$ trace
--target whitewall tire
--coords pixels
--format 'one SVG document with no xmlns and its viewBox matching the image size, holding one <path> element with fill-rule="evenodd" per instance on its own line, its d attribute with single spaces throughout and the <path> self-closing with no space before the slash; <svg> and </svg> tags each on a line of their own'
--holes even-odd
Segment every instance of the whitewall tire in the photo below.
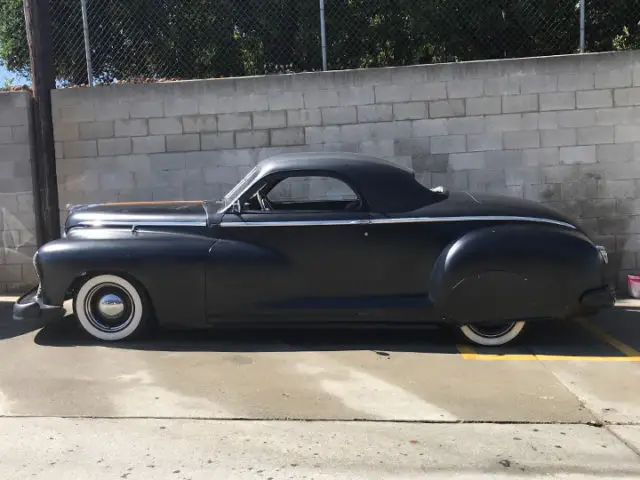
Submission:
<svg viewBox="0 0 640 480">
<path fill-rule="evenodd" d="M 138 289 L 129 281 L 117 275 L 100 275 L 89 278 L 80 288 L 74 298 L 74 311 L 82 328 L 90 335 L 100 340 L 110 342 L 124 340 L 138 335 L 146 327 L 148 312 L 147 303 Z"/>
<path fill-rule="evenodd" d="M 485 346 L 503 346 L 515 340 L 522 332 L 526 324 L 526 321 L 515 321 L 511 322 L 505 322 L 497 326 L 467 325 L 459 327 L 462 334 L 468 340 L 478 345 Z"/>
</svg>

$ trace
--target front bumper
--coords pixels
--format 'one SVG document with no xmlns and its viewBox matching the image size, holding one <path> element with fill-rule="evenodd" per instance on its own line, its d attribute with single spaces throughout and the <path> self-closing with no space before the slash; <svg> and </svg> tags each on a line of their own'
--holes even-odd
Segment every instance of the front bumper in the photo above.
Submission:
<svg viewBox="0 0 640 480">
<path fill-rule="evenodd" d="M 64 306 L 52 306 L 43 303 L 42 298 L 38 296 L 38 290 L 37 286 L 19 298 L 13 306 L 13 319 L 17 321 L 22 321 L 40 319 L 46 322 L 60 318 L 64 316 Z"/>
</svg>

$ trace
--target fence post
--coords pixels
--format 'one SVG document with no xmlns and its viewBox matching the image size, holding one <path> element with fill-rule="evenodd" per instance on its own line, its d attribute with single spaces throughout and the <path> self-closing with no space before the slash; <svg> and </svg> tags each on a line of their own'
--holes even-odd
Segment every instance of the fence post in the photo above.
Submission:
<svg viewBox="0 0 640 480">
<path fill-rule="evenodd" d="M 580 53 L 584 53 L 585 49 L 585 0 L 580 0 L 579 9 L 580 7 L 580 43 L 579 47 L 580 49 Z"/>
<path fill-rule="evenodd" d="M 323 67 L 323 71 L 327 71 L 327 63 L 326 40 L 325 17 L 325 5 L 324 0 L 319 0 L 320 8 L 320 20 L 321 38 L 322 60 Z"/>
<path fill-rule="evenodd" d="M 87 0 L 80 0 L 82 12 L 83 30 L 85 49 L 86 60 L 87 68 L 87 75 L 89 86 L 93 87 L 93 80 L 92 65 L 90 47 L 89 34 L 89 30 L 87 12 Z"/>
</svg>

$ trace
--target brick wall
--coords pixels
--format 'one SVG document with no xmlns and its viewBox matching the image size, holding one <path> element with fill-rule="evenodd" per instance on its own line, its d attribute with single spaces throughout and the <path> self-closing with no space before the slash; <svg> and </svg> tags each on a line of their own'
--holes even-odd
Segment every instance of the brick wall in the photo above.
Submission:
<svg viewBox="0 0 640 480">
<path fill-rule="evenodd" d="M 640 52 L 623 52 L 540 58 L 186 82 L 149 85 L 125 85 L 87 89 L 58 90 L 53 93 L 61 203 L 145 200 L 219 198 L 259 160 L 281 151 L 324 150 L 356 151 L 374 154 L 413 167 L 420 181 L 428 185 L 444 184 L 453 189 L 494 192 L 541 201 L 575 217 L 611 251 L 614 267 L 623 274 L 640 267 L 640 168 Z"/>
<path fill-rule="evenodd" d="M 0 294 L 10 292 L 19 292 L 36 283 L 35 274 L 32 267 L 32 257 L 36 250 L 35 224 L 30 161 L 31 157 L 30 124 L 30 98 L 27 92 L 0 93 L 0 248 Z"/>
</svg>

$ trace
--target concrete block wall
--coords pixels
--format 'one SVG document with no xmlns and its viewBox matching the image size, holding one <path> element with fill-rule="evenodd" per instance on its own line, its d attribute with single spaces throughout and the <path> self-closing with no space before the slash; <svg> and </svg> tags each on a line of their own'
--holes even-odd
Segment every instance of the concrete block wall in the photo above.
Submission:
<svg viewBox="0 0 640 480">
<path fill-rule="evenodd" d="M 610 250 L 614 269 L 622 275 L 640 268 L 640 52 L 626 52 L 302 74 L 142 85 L 127 85 L 53 91 L 55 132 L 61 203 L 146 200 L 219 198 L 259 160 L 283 151 L 348 151 L 370 153 L 412 167 L 425 185 L 498 193 L 540 201 L 575 217 Z"/>
<path fill-rule="evenodd" d="M 37 283 L 32 263 L 32 257 L 36 250 L 35 219 L 33 208 L 33 193 L 31 175 L 31 138 L 30 123 L 31 119 L 30 96 L 29 92 L 0 92 L 0 294 L 20 292 Z"/>
</svg>

